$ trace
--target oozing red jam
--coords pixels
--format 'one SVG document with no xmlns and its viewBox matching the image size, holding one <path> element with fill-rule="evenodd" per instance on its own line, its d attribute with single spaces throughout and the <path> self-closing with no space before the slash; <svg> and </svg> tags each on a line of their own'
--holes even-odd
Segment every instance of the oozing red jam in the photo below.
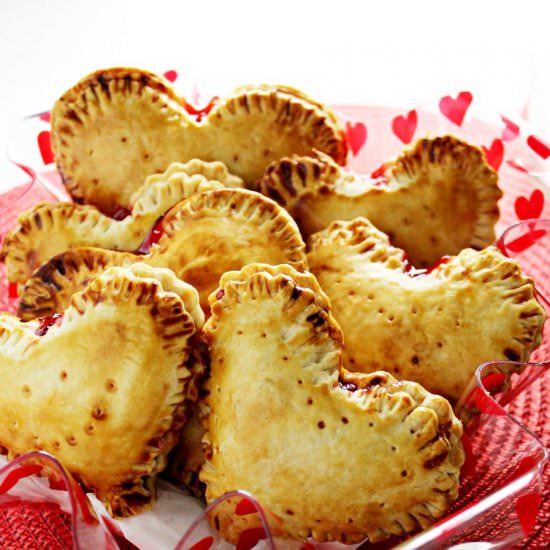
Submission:
<svg viewBox="0 0 550 550">
<path fill-rule="evenodd" d="M 119 221 L 123 220 L 131 214 L 131 211 L 123 207 L 119 207 L 113 214 L 112 217 L 114 220 Z"/>
<path fill-rule="evenodd" d="M 40 319 L 40 324 L 34 333 L 38 336 L 43 336 L 47 333 L 51 326 L 61 323 L 60 322 L 63 317 L 63 314 L 56 313 L 46 317 Z"/>
<path fill-rule="evenodd" d="M 373 181 L 371 183 L 374 185 L 378 185 L 380 186 L 387 185 L 389 179 L 385 175 L 386 168 L 387 168 L 385 164 L 381 164 L 378 168 L 371 173 L 370 176 Z"/>
<path fill-rule="evenodd" d="M 145 238 L 143 242 L 136 252 L 145 254 L 149 252 L 152 246 L 158 243 L 163 233 L 163 224 L 162 226 L 164 216 L 160 216 L 155 223 L 150 231 Z"/>
<path fill-rule="evenodd" d="M 191 115 L 195 116 L 198 122 L 202 121 L 202 117 L 207 116 L 217 102 L 219 98 L 218 96 L 214 96 L 210 101 L 204 108 L 200 109 L 196 108 L 190 104 L 184 101 L 183 105 L 187 112 Z"/>
<path fill-rule="evenodd" d="M 405 253 L 403 262 L 404 268 L 404 272 L 411 277 L 415 277 L 422 276 L 426 275 L 432 272 L 440 266 L 448 263 L 452 256 L 443 256 L 435 263 L 427 269 L 419 269 L 415 268 L 409 260 L 407 255 Z"/>
</svg>

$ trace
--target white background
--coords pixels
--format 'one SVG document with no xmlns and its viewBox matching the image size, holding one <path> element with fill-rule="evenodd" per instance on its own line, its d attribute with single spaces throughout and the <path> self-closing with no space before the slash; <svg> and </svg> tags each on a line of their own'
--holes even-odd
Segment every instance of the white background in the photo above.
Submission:
<svg viewBox="0 0 550 550">
<path fill-rule="evenodd" d="M 277 0 L 267 1 L 183 1 L 151 0 L 147 2 L 91 0 L 0 0 L 0 183 L 26 179 L 4 159 L 4 148 L 14 127 L 23 116 L 49 109 L 57 97 L 90 71 L 111 66 L 136 66 L 160 72 L 175 68 L 180 76 L 177 84 L 182 93 L 190 93 L 194 84 L 198 85 L 204 99 L 242 84 L 263 82 L 288 84 L 300 88 L 322 102 L 384 104 L 413 108 L 417 103 L 462 90 L 470 90 L 500 112 L 528 117 L 540 135 L 550 140 L 550 2 L 546 0 L 496 1 L 492 0 L 412 1 L 382 0 L 377 2 L 344 0 L 322 1 Z"/>
</svg>

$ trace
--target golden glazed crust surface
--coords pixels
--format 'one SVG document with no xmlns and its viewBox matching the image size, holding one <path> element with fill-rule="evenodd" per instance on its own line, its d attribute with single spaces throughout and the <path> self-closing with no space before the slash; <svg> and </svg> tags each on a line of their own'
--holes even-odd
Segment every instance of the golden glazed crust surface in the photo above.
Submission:
<svg viewBox="0 0 550 550">
<path fill-rule="evenodd" d="M 373 541 L 423 528 L 440 516 L 457 494 L 459 468 L 464 460 L 460 439 L 462 428 L 447 401 L 410 382 L 397 382 L 389 373 L 354 374 L 341 370 L 342 333 L 331 314 L 328 300 L 311 274 L 300 274 L 288 266 L 251 265 L 222 277 L 219 288 L 210 298 L 212 315 L 203 328 L 211 356 L 211 375 L 206 384 L 208 394 L 202 406 L 207 409 L 205 446 L 207 459 L 200 476 L 207 486 L 206 497 L 209 502 L 228 491 L 240 489 L 250 492 L 266 509 L 275 536 L 356 542 L 367 536 Z M 211 519 L 227 540 L 235 542 L 242 531 L 255 526 L 252 516 L 236 516 L 230 504 L 218 507 Z"/>
<path fill-rule="evenodd" d="M 185 164 L 172 163 L 164 173 L 149 176 L 142 187 L 132 197 L 130 215 L 118 221 L 103 214 L 93 206 L 70 203 L 43 203 L 18 216 L 18 226 L 5 236 L 0 259 L 5 262 L 7 276 L 10 281 L 23 284 L 40 265 L 54 256 L 71 248 L 89 246 L 116 250 L 133 251 L 137 250 L 158 218 L 177 203 L 196 193 L 227 187 L 242 187 L 242 180 L 228 173 L 226 167 L 220 162 L 206 163 L 195 159 Z"/>
<path fill-rule="evenodd" d="M 390 236 L 391 243 L 406 250 L 412 263 L 418 267 L 427 267 L 444 255 L 455 254 L 468 246 L 479 250 L 495 241 L 494 225 L 498 219 L 498 201 L 502 194 L 497 184 L 499 176 L 487 163 L 481 149 L 451 135 L 421 140 L 406 148 L 396 160 L 385 163 L 382 182 L 344 170 L 328 156 L 304 157 L 297 155 L 271 163 L 258 185 L 259 190 L 285 207 L 296 220 L 305 237 L 324 228 L 334 221 L 364 216 Z"/>
<path fill-rule="evenodd" d="M 458 400 L 480 363 L 492 360 L 509 360 L 526 361 L 540 342 L 545 313 L 536 300 L 533 281 L 522 274 L 517 262 L 504 256 L 493 246 L 478 252 L 468 248 L 427 274 L 415 278 L 407 274 L 403 251 L 391 246 L 387 237 L 362 217 L 348 222 L 336 222 L 310 238 L 308 260 L 312 271 L 331 300 L 335 317 L 342 328 L 345 340 L 344 363 L 349 370 L 367 372 L 383 369 L 397 377 L 421 383 L 430 391 Z"/>
<path fill-rule="evenodd" d="M 38 322 L 24 323 L 7 314 L 0 314 L 0 371 L 3 393 L 0 403 L 0 446 L 7 449 L 10 457 L 38 449 L 46 451 L 57 457 L 72 474 L 100 498 L 114 517 L 132 516 L 153 504 L 155 497 L 154 480 L 166 464 L 166 455 L 176 443 L 179 431 L 187 418 L 191 403 L 197 399 L 197 378 L 203 371 L 202 365 L 188 365 L 191 343 L 204 320 L 195 290 L 178 280 L 167 270 L 157 270 L 138 264 L 129 269 L 112 268 L 90 283 L 82 293 L 74 295 L 60 325 L 52 326 L 44 336 L 37 336 Z"/>
<path fill-rule="evenodd" d="M 302 93 L 287 87 L 249 86 L 221 99 L 200 123 L 184 109 L 185 101 L 177 96 L 167 80 L 151 73 L 137 69 L 115 68 L 95 72 L 82 80 L 64 94 L 56 103 L 52 112 L 52 144 L 58 166 L 68 190 L 73 197 L 95 205 L 104 213 L 111 214 L 121 207 L 127 207 L 131 196 L 149 174 L 162 171 L 172 162 L 183 162 L 195 158 L 210 161 L 223 161 L 231 172 L 252 183 L 270 162 L 292 153 L 306 154 L 317 149 L 329 154 L 339 163 L 345 163 L 347 148 L 343 134 L 331 112 Z"/>
<path fill-rule="evenodd" d="M 239 189 L 220 189 L 193 195 L 170 210 L 163 220 L 163 234 L 157 246 L 152 246 L 150 254 L 143 256 L 94 248 L 75 248 L 59 255 L 42 265 L 28 281 L 21 293 L 19 314 L 22 318 L 29 319 L 50 314 L 61 309 L 75 290 L 82 288 L 90 278 L 110 265 L 127 265 L 139 261 L 158 267 L 167 267 L 173 270 L 178 277 L 192 285 L 198 290 L 202 306 L 208 310 L 208 295 L 217 286 L 220 276 L 227 271 L 237 269 L 251 262 L 287 263 L 300 270 L 305 270 L 307 266 L 305 247 L 296 224 L 285 211 L 273 201 L 256 192 Z"/>
</svg>

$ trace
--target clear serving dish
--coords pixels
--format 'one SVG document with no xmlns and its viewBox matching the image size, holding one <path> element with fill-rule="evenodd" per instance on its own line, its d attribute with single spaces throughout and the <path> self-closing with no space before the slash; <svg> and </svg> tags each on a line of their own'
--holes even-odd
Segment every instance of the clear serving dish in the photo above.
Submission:
<svg viewBox="0 0 550 550">
<path fill-rule="evenodd" d="M 544 443 L 525 423 L 531 410 L 548 405 L 543 380 L 549 381 L 550 337 L 547 333 L 544 341 L 520 375 L 513 373 L 509 387 L 502 386 L 503 375 L 518 365 L 510 362 L 492 362 L 481 365 L 457 408 L 465 424 L 464 442 L 467 458 L 463 471 L 459 498 L 444 517 L 429 529 L 405 540 L 394 539 L 379 545 L 363 544 L 362 548 L 508 548 L 524 540 L 533 531 L 543 499 L 550 499 L 550 489 L 544 486 L 543 470 L 549 456 Z M 468 91 L 422 104 L 409 111 L 387 107 L 334 106 L 345 127 L 351 151 L 349 166 L 360 173 L 372 173 L 385 161 L 399 153 L 405 144 L 425 135 L 455 134 L 483 147 L 490 163 L 499 173 L 504 196 L 500 203 L 501 217 L 497 226 L 498 244 L 503 252 L 518 259 L 526 272 L 535 279 L 541 302 L 550 313 L 550 206 L 546 200 L 550 170 L 550 147 L 539 137 L 531 133 L 524 123 L 513 121 L 502 115 L 476 117 L 476 101 Z M 103 508 L 92 495 L 85 495 L 59 462 L 49 455 L 36 452 L 21 457 L 0 468 L 0 511 L 40 503 L 50 503 L 64 517 L 74 549 L 131 548 L 127 540 L 141 548 L 206 550 L 229 547 L 209 525 L 206 516 L 216 503 L 204 510 L 196 500 L 162 481 L 159 502 L 153 510 L 137 518 L 116 522 L 108 518 Z M 29 175 L 29 183 L 0 194 L 0 238 L 15 225 L 18 213 L 40 202 L 68 199 L 56 170 L 49 140 L 49 112 L 27 117 L 16 131 L 8 152 L 10 159 Z M 262 509 L 252 495 L 237 491 L 223 496 L 235 505 L 235 515 L 258 514 L 265 527 L 245 532 L 237 546 L 238 550 L 247 550 L 257 545 L 264 548 L 282 547 L 280 541 L 273 540 Z M 0 310 L 15 311 L 17 292 L 6 280 L 0 263 Z M 335 543 L 318 544 L 308 541 L 289 545 L 304 549 L 344 547 Z M 49 480 L 36 475 L 48 473 Z M 14 522 L 12 529 L 23 528 Z"/>
</svg>

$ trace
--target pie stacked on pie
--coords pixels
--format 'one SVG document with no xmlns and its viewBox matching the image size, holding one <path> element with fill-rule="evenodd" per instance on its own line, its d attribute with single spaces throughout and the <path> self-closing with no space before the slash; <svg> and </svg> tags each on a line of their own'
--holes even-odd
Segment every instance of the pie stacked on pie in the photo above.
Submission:
<svg viewBox="0 0 550 550">
<path fill-rule="evenodd" d="M 375 542 L 425 528 L 443 515 L 457 495 L 464 456 L 461 442 L 462 424 L 452 410 L 482 361 L 497 360 L 525 361 L 541 341 L 545 312 L 537 302 L 534 282 L 522 274 L 518 264 L 491 247 L 501 191 L 481 149 L 452 136 L 420 139 L 367 178 L 344 169 L 348 146 L 334 113 L 294 88 L 249 85 L 218 101 L 197 120 L 165 79 L 139 69 L 98 70 L 60 97 L 53 110 L 52 135 L 57 165 L 74 203 L 42 204 L 20 217 L 18 226 L 6 237 L 1 254 L 9 280 L 20 285 L 19 318 L 0 313 L 1 414 L 0 445 L 12 456 L 40 448 L 53 454 L 119 518 L 134 514 L 153 504 L 155 476 L 167 469 L 211 502 L 232 490 L 245 490 L 261 502 L 274 535 L 298 540 Z M 235 514 L 234 504 L 226 500 L 212 511 L 211 521 L 225 539 L 236 544 L 242 532 L 259 526 L 256 514 Z"/>
</svg>

